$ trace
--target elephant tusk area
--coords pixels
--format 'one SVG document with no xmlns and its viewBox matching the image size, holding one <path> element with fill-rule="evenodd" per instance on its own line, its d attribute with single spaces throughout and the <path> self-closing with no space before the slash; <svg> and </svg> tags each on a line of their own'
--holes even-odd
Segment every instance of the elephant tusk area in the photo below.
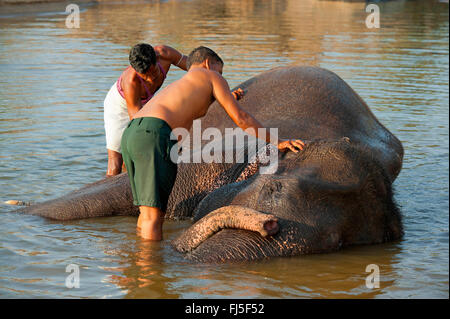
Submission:
<svg viewBox="0 0 450 319">
<path fill-rule="evenodd" d="M 279 231 L 278 219 L 273 215 L 263 213 L 244 206 L 234 205 L 230 205 L 216 209 L 203 218 L 198 221 L 172 242 L 172 244 L 179 252 L 188 252 L 193 250 L 201 244 L 201 243 L 221 230 L 227 228 L 241 229 L 258 232 L 262 237 L 273 236 Z"/>
</svg>

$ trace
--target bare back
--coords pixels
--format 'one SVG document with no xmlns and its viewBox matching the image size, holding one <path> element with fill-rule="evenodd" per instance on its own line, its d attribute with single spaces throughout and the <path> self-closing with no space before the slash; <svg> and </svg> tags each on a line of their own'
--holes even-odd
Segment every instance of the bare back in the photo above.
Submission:
<svg viewBox="0 0 450 319">
<path fill-rule="evenodd" d="M 250 127 L 254 135 L 268 142 L 273 141 L 268 131 L 259 137 L 258 129 L 264 127 L 253 116 L 241 108 L 230 91 L 228 83 L 222 76 L 222 64 L 211 64 L 207 61 L 191 67 L 186 75 L 168 86 L 144 105 L 142 109 L 134 115 L 134 118 L 147 117 L 155 117 L 166 121 L 172 129 L 183 128 L 189 131 L 192 125 L 194 120 L 202 117 L 206 114 L 211 104 L 216 100 L 225 110 L 234 123 L 245 131 Z M 183 137 L 179 136 L 179 140 Z M 282 148 L 285 147 L 283 143 Z"/>
<path fill-rule="evenodd" d="M 201 68 L 192 68 L 189 72 L 180 79 L 169 85 L 163 90 L 143 106 L 141 110 L 134 115 L 134 118 L 147 117 L 156 117 L 166 121 L 172 129 L 184 127 L 189 131 L 194 120 L 204 116 L 212 103 L 215 99 L 213 95 L 213 86 L 211 77 L 217 72 Z"/>
</svg>

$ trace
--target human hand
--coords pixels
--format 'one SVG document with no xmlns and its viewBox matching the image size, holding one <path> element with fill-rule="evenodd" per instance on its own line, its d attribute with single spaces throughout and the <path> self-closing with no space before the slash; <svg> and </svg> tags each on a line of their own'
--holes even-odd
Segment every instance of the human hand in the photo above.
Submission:
<svg viewBox="0 0 450 319">
<path fill-rule="evenodd" d="M 240 100 L 244 95 L 245 94 L 243 90 L 240 88 L 237 89 L 232 92 L 232 94 L 236 100 Z"/>
<path fill-rule="evenodd" d="M 299 139 L 287 139 L 289 140 L 280 139 L 280 141 L 278 144 L 278 148 L 281 152 L 282 151 L 290 150 L 294 152 L 298 152 L 298 150 L 303 150 L 305 143 Z"/>
</svg>

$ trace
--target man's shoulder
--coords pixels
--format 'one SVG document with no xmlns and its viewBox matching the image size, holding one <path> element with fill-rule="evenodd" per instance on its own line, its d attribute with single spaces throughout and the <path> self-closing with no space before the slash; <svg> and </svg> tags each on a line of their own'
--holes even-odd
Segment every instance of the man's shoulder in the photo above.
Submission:
<svg viewBox="0 0 450 319">
<path fill-rule="evenodd" d="M 212 80 L 213 79 L 222 78 L 222 76 L 217 72 L 216 71 L 202 68 L 199 68 L 195 71 L 202 72 L 200 73 Z"/>
<path fill-rule="evenodd" d="M 125 88 L 126 87 L 127 89 L 139 87 L 140 83 L 139 79 L 136 74 L 136 72 L 130 68 L 124 72 L 121 78 L 121 84 L 122 88 Z"/>
<path fill-rule="evenodd" d="M 215 76 L 215 74 L 219 74 L 217 72 L 213 71 L 203 68 L 195 68 L 188 70 L 188 74 L 190 74 L 196 76 L 209 76 L 207 77 Z"/>
<path fill-rule="evenodd" d="M 198 69 L 192 70 L 191 68 L 180 80 L 180 81 L 192 84 L 193 85 L 197 88 L 203 87 L 207 87 L 211 88 L 213 87 L 215 82 L 216 82 L 213 78 L 213 72 L 209 70 L 205 69 Z"/>
</svg>

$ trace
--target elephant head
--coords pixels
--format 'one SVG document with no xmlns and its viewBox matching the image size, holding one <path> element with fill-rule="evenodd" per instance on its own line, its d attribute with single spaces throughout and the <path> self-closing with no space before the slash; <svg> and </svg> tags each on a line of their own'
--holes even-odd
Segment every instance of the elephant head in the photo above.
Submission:
<svg viewBox="0 0 450 319">
<path fill-rule="evenodd" d="M 198 205 L 194 213 L 194 225 L 173 241 L 173 246 L 192 260 L 204 262 L 215 262 L 252 260 L 277 256 L 286 256 L 333 251 L 348 245 L 381 243 L 399 238 L 403 235 L 400 212 L 393 201 L 390 178 L 380 163 L 375 160 L 369 148 L 358 143 L 352 143 L 347 137 L 339 140 L 329 141 L 323 140 L 309 142 L 303 152 L 280 154 L 278 170 L 273 174 L 261 174 L 257 173 L 245 180 L 225 185 L 208 194 Z"/>
</svg>

